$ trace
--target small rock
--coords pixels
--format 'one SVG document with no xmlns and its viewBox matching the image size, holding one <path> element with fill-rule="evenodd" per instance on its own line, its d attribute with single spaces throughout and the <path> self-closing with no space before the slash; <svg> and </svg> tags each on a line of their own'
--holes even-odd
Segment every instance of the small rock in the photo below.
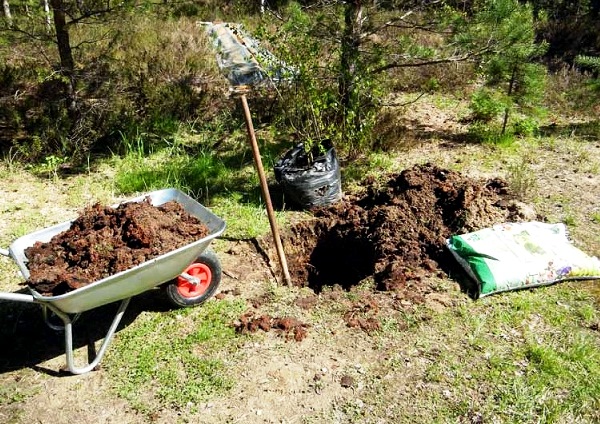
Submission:
<svg viewBox="0 0 600 424">
<path fill-rule="evenodd" d="M 354 378 L 348 375 L 344 375 L 341 379 L 340 383 L 342 387 L 346 388 L 350 388 L 354 386 L 355 381 Z"/>
</svg>

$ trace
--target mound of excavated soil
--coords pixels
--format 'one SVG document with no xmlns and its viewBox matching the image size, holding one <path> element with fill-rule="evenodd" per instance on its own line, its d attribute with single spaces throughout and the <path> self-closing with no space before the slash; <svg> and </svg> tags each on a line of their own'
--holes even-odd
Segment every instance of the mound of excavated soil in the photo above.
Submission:
<svg viewBox="0 0 600 424">
<path fill-rule="evenodd" d="M 99 204 L 86 208 L 72 224 L 68 230 L 56 235 L 47 243 L 36 242 L 33 246 L 25 249 L 25 254 L 29 261 L 27 266 L 30 272 L 29 285 L 44 295 L 59 295 L 130 268 L 207 236 L 209 231 L 202 222 L 187 213 L 179 203 L 171 201 L 156 208 L 147 200 L 138 203 L 134 202 L 122 204 L 116 208 L 104 207 Z"/>
<path fill-rule="evenodd" d="M 295 225 L 283 239 L 291 275 L 296 285 L 311 287 L 319 292 L 324 285 L 339 285 L 347 289 L 369 276 L 373 276 L 380 290 L 395 290 L 411 301 L 417 301 L 434 289 L 422 283 L 422 277 L 428 274 L 443 274 L 444 263 L 452 260 L 445 248 L 445 240 L 451 235 L 477 230 L 498 223 L 524 219 L 518 203 L 508 200 L 507 184 L 499 179 L 476 181 L 453 171 L 427 164 L 413 167 L 391 177 L 384 186 L 378 186 L 374 181 L 366 182 L 366 189 L 363 194 L 350 197 L 330 207 L 315 211 L 315 219 Z"/>
</svg>

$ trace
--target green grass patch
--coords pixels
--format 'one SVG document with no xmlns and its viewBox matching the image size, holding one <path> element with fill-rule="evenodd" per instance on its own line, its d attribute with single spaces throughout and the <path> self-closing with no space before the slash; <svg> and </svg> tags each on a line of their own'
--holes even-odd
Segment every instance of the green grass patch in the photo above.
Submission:
<svg viewBox="0 0 600 424">
<path fill-rule="evenodd" d="M 131 193 L 154 190 L 167 187 L 172 187 L 196 194 L 200 198 L 207 198 L 214 193 L 227 189 L 229 175 L 224 165 L 217 157 L 202 152 L 197 156 L 188 155 L 182 152 L 173 152 L 167 149 L 147 157 L 140 157 L 136 155 L 130 155 L 117 162 L 118 169 L 114 180 L 116 188 L 123 193 Z"/>
<path fill-rule="evenodd" d="M 599 358 L 597 336 L 589 332 L 584 324 L 593 317 L 587 303 L 564 289 L 559 290 L 549 289 L 544 297 L 542 293 L 516 293 L 507 305 L 490 305 L 485 327 L 490 330 L 485 333 L 479 332 L 481 344 L 465 356 L 477 355 L 478 350 L 483 350 L 485 361 L 479 361 L 473 358 L 460 361 L 462 374 L 470 371 L 474 384 L 470 389 L 475 390 L 477 385 L 485 387 L 488 392 L 481 408 L 488 417 L 506 422 L 551 422 L 572 415 L 591 420 L 597 418 L 597 408 L 600 397 L 600 370 L 597 366 Z M 471 330 L 471 326 L 467 325 L 467 335 Z M 554 306 L 548 298 L 555 299 Z"/>
<path fill-rule="evenodd" d="M 384 326 L 381 336 L 388 344 L 396 340 L 402 351 L 392 358 L 378 374 L 387 376 L 383 381 L 375 381 L 375 393 L 391 393 L 390 387 L 398 386 L 414 377 L 419 383 L 418 408 L 401 411 L 392 406 L 393 398 L 369 399 L 369 407 L 363 408 L 378 416 L 384 409 L 388 417 L 403 422 L 410 416 L 419 422 L 469 422 L 478 418 L 485 422 L 517 422 L 521 423 L 560 422 L 597 422 L 600 417 L 600 336 L 589 327 L 598 319 L 597 309 L 590 307 L 591 295 L 573 286 L 564 285 L 524 292 L 516 292 L 501 296 L 493 296 L 449 310 L 403 332 L 396 333 L 393 327 Z"/>
<path fill-rule="evenodd" d="M 194 413 L 198 403 L 215 395 L 229 390 L 235 383 L 226 372 L 227 358 L 233 355 L 239 338 L 231 324 L 246 307 L 243 301 L 210 301 L 197 308 L 180 309 L 165 313 L 157 313 L 140 316 L 131 326 L 119 332 L 113 348 L 107 356 L 105 363 L 113 382 L 115 392 L 121 397 L 126 399 L 137 409 L 148 412 L 163 407 L 187 409 Z"/>
<path fill-rule="evenodd" d="M 502 133 L 499 127 L 495 124 L 479 121 L 475 121 L 468 127 L 468 136 L 471 141 L 491 145 L 502 147 L 504 148 L 512 146 L 516 139 L 515 135 L 509 132 Z"/>
<path fill-rule="evenodd" d="M 214 213 L 221 217 L 226 221 L 227 225 L 225 236 L 229 238 L 243 238 L 241 239 L 256 237 L 266 234 L 270 231 L 270 226 L 265 206 L 262 204 L 255 204 L 244 200 L 242 193 L 231 193 L 226 197 L 218 197 L 213 199 L 211 208 Z M 279 226 L 285 225 L 286 221 L 284 212 L 277 212 L 276 217 Z"/>
</svg>

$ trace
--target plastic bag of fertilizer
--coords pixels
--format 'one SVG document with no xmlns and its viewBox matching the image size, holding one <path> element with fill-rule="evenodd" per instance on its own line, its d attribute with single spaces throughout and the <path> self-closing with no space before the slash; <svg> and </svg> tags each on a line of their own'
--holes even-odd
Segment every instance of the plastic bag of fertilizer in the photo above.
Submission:
<svg viewBox="0 0 600 424">
<path fill-rule="evenodd" d="M 525 223 L 505 223 L 467 234 L 451 236 L 447 241 L 447 246 L 453 255 L 470 276 L 478 283 L 480 297 L 499 292 L 552 284 L 560 281 L 578 279 L 600 279 L 600 259 L 588 255 L 572 245 L 568 238 L 567 230 L 564 224 L 550 224 L 538 222 L 527 222 Z"/>
</svg>

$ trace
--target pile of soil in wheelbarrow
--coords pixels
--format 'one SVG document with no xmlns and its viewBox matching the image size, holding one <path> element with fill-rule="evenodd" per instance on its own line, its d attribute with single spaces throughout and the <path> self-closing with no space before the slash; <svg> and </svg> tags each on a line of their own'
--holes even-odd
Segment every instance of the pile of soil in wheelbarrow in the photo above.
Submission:
<svg viewBox="0 0 600 424">
<path fill-rule="evenodd" d="M 426 164 L 412 167 L 398 174 L 390 175 L 386 182 L 365 181 L 363 193 L 348 197 L 332 206 L 314 211 L 314 219 L 297 224 L 282 236 L 292 280 L 295 285 L 312 287 L 317 293 L 325 286 L 338 285 L 347 289 L 372 276 L 379 290 L 393 290 L 402 298 L 417 304 L 428 293 L 435 290 L 433 279 L 423 278 L 429 276 L 445 276 L 448 264 L 454 261 L 445 247 L 445 240 L 451 235 L 473 231 L 498 223 L 531 219 L 532 208 L 510 199 L 508 184 L 499 178 L 481 181 L 465 177 L 457 172 Z M 268 256 L 273 257 L 272 244 L 267 242 Z"/>
<path fill-rule="evenodd" d="M 122 204 L 115 208 L 104 206 L 97 204 L 84 209 L 68 230 L 56 235 L 47 243 L 37 242 L 24 252 L 29 261 L 27 265 L 30 273 L 28 284 L 43 295 L 57 295 L 62 294 L 123 271 L 207 236 L 209 231 L 205 224 L 187 213 L 179 202 L 171 201 L 157 207 L 152 205 L 147 199 L 141 202 L 131 202 Z"/>
</svg>

